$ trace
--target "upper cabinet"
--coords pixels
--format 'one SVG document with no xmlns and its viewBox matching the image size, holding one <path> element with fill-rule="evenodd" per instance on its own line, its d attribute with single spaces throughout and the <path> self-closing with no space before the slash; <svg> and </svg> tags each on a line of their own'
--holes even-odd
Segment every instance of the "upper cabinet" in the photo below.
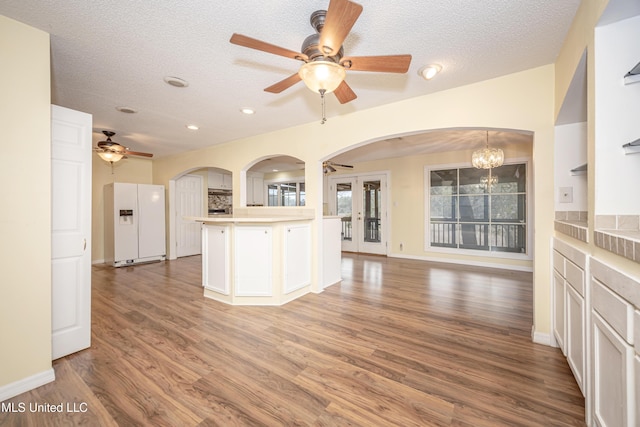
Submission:
<svg viewBox="0 0 640 427">
<path fill-rule="evenodd" d="M 247 186 L 247 206 L 264 206 L 264 195 L 265 191 L 263 174 L 251 173 L 247 173 L 247 180 L 246 178 Z"/>
<path fill-rule="evenodd" d="M 219 189 L 232 190 L 232 177 L 231 173 L 225 172 L 219 169 L 210 168 L 208 172 L 208 188 Z"/>
</svg>

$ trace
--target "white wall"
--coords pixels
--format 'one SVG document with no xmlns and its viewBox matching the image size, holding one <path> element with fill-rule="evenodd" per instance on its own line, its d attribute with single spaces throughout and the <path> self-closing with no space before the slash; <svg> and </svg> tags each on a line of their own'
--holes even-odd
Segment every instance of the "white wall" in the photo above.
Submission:
<svg viewBox="0 0 640 427">
<path fill-rule="evenodd" d="M 554 169 L 555 191 L 555 211 L 588 211 L 588 202 L 587 175 L 572 175 L 570 171 L 579 166 L 587 163 L 587 122 L 556 126 L 555 130 L 555 145 L 554 154 L 555 162 Z M 573 193 L 573 201 L 569 203 L 560 202 L 559 193 L 559 188 L 571 188 Z"/>
<path fill-rule="evenodd" d="M 595 29 L 595 55 L 596 59 L 595 86 L 596 111 L 595 128 L 595 214 L 628 214 L 635 215 L 640 214 L 640 198 L 638 191 L 640 180 L 640 154 L 625 155 L 622 145 L 640 138 L 640 82 L 628 85 L 624 85 L 623 76 L 640 61 L 640 15 L 629 19 Z"/>
</svg>

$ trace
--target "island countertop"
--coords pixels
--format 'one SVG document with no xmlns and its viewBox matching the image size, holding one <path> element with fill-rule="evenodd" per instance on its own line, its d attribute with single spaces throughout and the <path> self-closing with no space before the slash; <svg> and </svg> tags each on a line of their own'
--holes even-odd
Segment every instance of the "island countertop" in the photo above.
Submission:
<svg viewBox="0 0 640 427">
<path fill-rule="evenodd" d="M 263 217 L 244 217 L 240 216 L 236 217 L 227 217 L 183 217 L 187 220 L 191 220 L 197 222 L 220 224 L 229 223 L 245 224 L 256 223 L 276 223 L 283 222 L 306 221 L 312 220 L 314 217 L 302 216 L 285 216 Z"/>
</svg>

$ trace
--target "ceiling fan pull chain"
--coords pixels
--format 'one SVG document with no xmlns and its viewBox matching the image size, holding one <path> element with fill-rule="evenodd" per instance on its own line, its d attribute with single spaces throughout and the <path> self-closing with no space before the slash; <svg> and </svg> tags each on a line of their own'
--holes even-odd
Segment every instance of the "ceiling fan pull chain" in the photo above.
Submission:
<svg viewBox="0 0 640 427">
<path fill-rule="evenodd" d="M 319 91 L 321 96 L 322 110 L 322 117 L 321 124 L 325 124 L 326 120 L 327 121 L 326 117 L 325 108 L 325 94 L 326 90 L 324 89 L 320 89 Z"/>
</svg>

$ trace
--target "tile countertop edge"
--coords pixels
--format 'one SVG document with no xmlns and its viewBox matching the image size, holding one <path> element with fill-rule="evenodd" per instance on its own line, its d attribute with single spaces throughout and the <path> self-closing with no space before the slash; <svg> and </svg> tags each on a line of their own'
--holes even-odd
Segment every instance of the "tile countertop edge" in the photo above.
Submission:
<svg viewBox="0 0 640 427">
<path fill-rule="evenodd" d="M 600 248 L 637 263 L 640 263 L 640 231 L 636 230 L 623 230 L 601 229 L 596 229 L 594 232 L 595 245 Z"/>
<path fill-rule="evenodd" d="M 554 220 L 554 227 L 555 231 L 586 243 L 589 241 L 588 226 L 587 222 L 581 221 L 559 220 Z"/>
</svg>

